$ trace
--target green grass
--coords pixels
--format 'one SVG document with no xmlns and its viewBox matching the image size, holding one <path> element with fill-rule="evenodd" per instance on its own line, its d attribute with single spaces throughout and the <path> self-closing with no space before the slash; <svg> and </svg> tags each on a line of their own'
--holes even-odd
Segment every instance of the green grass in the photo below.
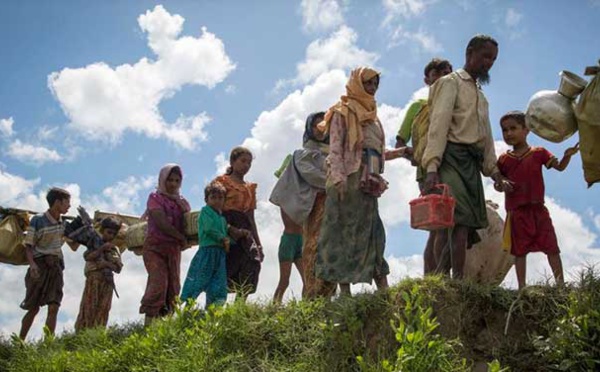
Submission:
<svg viewBox="0 0 600 372">
<path fill-rule="evenodd" d="M 589 269 L 577 284 L 563 289 L 546 286 L 535 286 L 520 292 L 433 277 L 422 279 L 406 279 L 385 293 L 361 294 L 351 298 L 341 297 L 334 301 L 291 302 L 283 306 L 237 303 L 205 312 L 192 307 L 179 310 L 173 317 L 157 322 L 145 329 L 136 322 L 110 328 L 89 330 L 77 334 L 69 333 L 32 343 L 23 343 L 15 338 L 0 338 L 0 371 L 230 371 L 468 371 L 476 365 L 487 365 L 489 371 L 597 370 L 600 365 L 599 339 L 600 335 L 600 278 Z"/>
</svg>

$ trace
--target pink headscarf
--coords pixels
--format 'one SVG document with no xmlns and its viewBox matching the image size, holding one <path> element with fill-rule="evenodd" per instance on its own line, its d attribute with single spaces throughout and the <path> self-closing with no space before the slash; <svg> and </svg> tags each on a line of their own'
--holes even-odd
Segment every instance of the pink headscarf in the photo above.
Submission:
<svg viewBox="0 0 600 372">
<path fill-rule="evenodd" d="M 179 192 L 179 189 L 175 191 L 175 193 L 171 194 L 167 192 L 166 183 L 169 176 L 173 170 L 177 170 L 180 174 L 183 181 L 183 174 L 180 166 L 174 163 L 169 163 L 162 167 L 159 174 L 159 179 L 157 189 L 159 193 L 175 201 L 180 205 L 184 212 L 190 211 L 190 206 L 186 199 L 181 196 Z"/>
<path fill-rule="evenodd" d="M 166 182 L 169 176 L 173 170 L 177 169 L 181 175 L 183 181 L 183 174 L 180 166 L 174 163 L 169 163 L 162 167 L 159 174 L 159 178 L 157 188 L 156 186 L 157 193 L 170 199 L 175 201 L 182 209 L 184 213 L 190 211 L 191 209 L 190 205 L 184 197 L 179 194 L 179 189 L 174 192 L 176 193 L 167 193 Z M 141 217 L 142 219 L 146 219 L 148 215 L 147 209 Z"/>
</svg>

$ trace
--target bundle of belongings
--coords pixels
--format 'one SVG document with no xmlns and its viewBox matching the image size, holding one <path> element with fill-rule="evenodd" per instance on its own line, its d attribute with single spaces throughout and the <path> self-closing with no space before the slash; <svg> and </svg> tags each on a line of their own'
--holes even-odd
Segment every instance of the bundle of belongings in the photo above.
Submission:
<svg viewBox="0 0 600 372">
<path fill-rule="evenodd" d="M 0 262 L 16 265 L 23 265 L 27 264 L 27 260 L 25 248 L 23 244 L 23 240 L 25 236 L 25 232 L 29 224 L 29 211 L 9 208 L 4 208 L 0 207 Z"/>
<path fill-rule="evenodd" d="M 66 224 L 64 233 L 65 237 L 85 246 L 88 250 L 93 251 L 101 248 L 105 243 L 99 233 L 94 227 L 93 222 L 87 212 L 83 207 L 79 206 L 78 209 L 78 216 L 73 220 Z M 117 297 L 119 297 L 114 282 L 114 276 L 113 271 L 109 268 L 103 268 L 102 273 L 106 281 L 110 283 Z"/>
<path fill-rule="evenodd" d="M 584 176 L 589 188 L 595 183 L 600 181 L 600 59 L 597 66 L 591 66 L 586 68 L 585 75 L 593 76 L 591 81 L 582 93 L 578 102 L 575 108 L 575 114 L 579 128 L 580 146 L 580 150 L 584 172 Z"/>
</svg>

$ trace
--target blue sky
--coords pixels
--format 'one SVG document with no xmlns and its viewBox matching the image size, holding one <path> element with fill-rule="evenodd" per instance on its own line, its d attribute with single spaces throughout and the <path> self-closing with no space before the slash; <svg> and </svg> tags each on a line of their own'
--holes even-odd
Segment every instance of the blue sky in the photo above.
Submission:
<svg viewBox="0 0 600 372">
<path fill-rule="evenodd" d="M 490 116 L 496 140 L 502 141 L 497 120 L 506 111 L 525 108 L 530 97 L 539 90 L 557 88 L 561 69 L 581 73 L 600 58 L 598 35 L 599 0 L 557 1 L 528 1 L 402 0 L 364 1 L 307 0 L 299 1 L 181 1 L 157 2 L 5 1 L 0 4 L 0 183 L 0 205 L 43 210 L 43 192 L 51 185 L 67 186 L 74 194 L 74 205 L 81 204 L 87 208 L 138 214 L 143 211 L 146 196 L 155 184 L 159 168 L 168 161 L 181 164 L 184 171 L 183 193 L 197 210 L 202 204 L 202 186 L 221 170 L 230 148 L 243 143 L 254 151 L 256 159 L 248 179 L 259 183 L 259 226 L 268 253 L 258 293 L 269 296 L 277 283 L 276 252 L 280 228 L 277 211 L 265 201 L 274 182 L 272 173 L 284 156 L 300 145 L 304 117 L 311 111 L 327 109 L 341 95 L 349 69 L 362 64 L 375 65 L 383 74 L 377 98 L 390 145 L 410 99 L 423 94 L 422 69 L 433 56 L 448 58 L 457 69 L 464 63 L 464 47 L 475 33 L 489 33 L 499 41 L 499 56 L 491 72 L 491 83 L 483 89 L 490 103 Z M 598 262 L 600 224 L 599 187 L 586 188 L 578 155 L 564 173 L 546 171 L 546 188 L 567 268 L 575 270 L 585 262 Z M 420 257 L 426 235 L 409 229 L 407 201 L 417 196 L 413 169 L 401 159 L 387 168 L 392 186 L 380 203 L 388 234 L 387 255 L 394 260 L 392 276 L 417 275 L 422 271 Z M 116 301 L 113 320 L 135 319 L 144 281 L 142 259 L 126 253 L 126 268 L 118 280 L 132 289 L 129 300 Z M 68 328 L 76 315 L 83 282 L 81 252 L 67 255 L 73 286 L 66 289 L 66 298 L 61 315 L 61 325 Z M 9 304 L 4 295 L 0 311 L 0 329 L 12 333 L 21 314 L 17 300 Z M 14 298 L 23 297 L 22 280 L 26 268 L 0 264 L 0 281 L 14 284 Z M 566 147 L 577 143 L 577 134 L 562 144 L 549 143 L 531 134 L 531 144 L 544 145 L 560 157 Z M 545 263 L 542 256 L 535 256 L 532 277 L 542 277 Z M 501 204 L 503 198 L 487 187 L 488 197 Z M 194 251 L 190 249 L 184 256 L 184 272 Z M 299 293 L 299 280 L 293 277 L 292 294 Z"/>
</svg>

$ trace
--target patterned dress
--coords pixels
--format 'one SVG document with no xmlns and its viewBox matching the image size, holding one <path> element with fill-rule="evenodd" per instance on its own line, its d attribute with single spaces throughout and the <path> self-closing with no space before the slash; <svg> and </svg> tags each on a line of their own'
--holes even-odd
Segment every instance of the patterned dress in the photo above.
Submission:
<svg viewBox="0 0 600 372">
<path fill-rule="evenodd" d="M 369 161 L 365 156 L 356 156 L 342 150 L 346 129 L 343 116 L 336 114 L 332 122 L 330 132 L 331 134 L 330 174 L 340 174 L 346 177 L 347 188 L 343 200 L 339 198 L 338 191 L 329 179 L 326 187 L 327 197 L 325 203 L 324 216 L 318 241 L 317 256 L 315 267 L 316 277 L 328 282 L 341 283 L 371 283 L 373 279 L 389 274 L 389 267 L 384 258 L 385 240 L 385 230 L 378 211 L 378 196 L 365 192 L 363 186 Z M 358 149 L 372 149 L 380 152 L 384 142 L 383 129 L 378 121 L 376 122 L 360 127 L 363 132 L 363 141 Z M 341 153 L 350 158 L 358 158 L 361 164 L 357 166 L 358 170 L 348 175 L 344 171 L 335 168 L 350 169 L 343 163 L 348 159 L 331 157 L 331 154 Z"/>
<path fill-rule="evenodd" d="M 105 271 L 97 265 L 99 260 L 89 261 L 85 255 L 86 261 L 86 265 L 85 269 L 86 281 L 79 312 L 75 325 L 75 330 L 79 331 L 85 328 L 104 327 L 107 325 L 112 302 L 114 283 L 112 276 L 108 277 Z M 117 248 L 113 248 L 102 260 L 111 261 L 119 270 L 123 267 L 120 254 Z"/>
<path fill-rule="evenodd" d="M 181 292 L 180 277 L 181 245 L 176 239 L 160 231 L 150 216 L 148 220 L 148 230 L 143 251 L 143 258 L 148 277 L 145 293 L 141 301 L 140 312 L 152 317 L 167 315 L 173 311 L 176 296 Z M 183 209 L 179 203 L 157 192 L 152 192 L 148 199 L 147 210 L 162 209 L 168 221 L 184 235 Z"/>
</svg>

